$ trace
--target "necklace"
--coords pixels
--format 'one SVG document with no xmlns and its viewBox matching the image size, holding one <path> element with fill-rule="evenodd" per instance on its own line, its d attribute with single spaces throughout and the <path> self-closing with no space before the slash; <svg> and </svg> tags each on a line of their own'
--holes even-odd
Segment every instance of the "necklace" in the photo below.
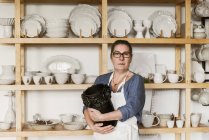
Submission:
<svg viewBox="0 0 209 140">
<path fill-rule="evenodd" d="M 118 82 L 115 82 L 116 77 L 115 79 L 115 73 L 113 73 L 113 78 L 112 83 L 114 87 L 119 85 L 124 79 L 128 74 L 129 71 L 127 71 L 126 74 L 125 74 L 120 78 L 119 76 L 118 80 L 119 78 Z"/>
</svg>

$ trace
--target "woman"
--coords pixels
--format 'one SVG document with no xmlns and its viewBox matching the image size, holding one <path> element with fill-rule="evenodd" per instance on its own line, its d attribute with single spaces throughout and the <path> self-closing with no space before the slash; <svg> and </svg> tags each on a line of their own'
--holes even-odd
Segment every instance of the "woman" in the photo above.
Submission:
<svg viewBox="0 0 209 140">
<path fill-rule="evenodd" d="M 100 76 L 96 79 L 95 84 L 108 84 L 111 88 L 112 91 L 111 96 L 111 100 L 113 104 L 115 111 L 103 114 L 102 115 L 99 111 L 92 108 L 86 108 L 84 111 L 85 118 L 87 122 L 90 127 L 94 132 L 94 139 L 99 140 L 108 140 L 109 137 L 113 140 L 138 140 L 139 138 L 138 132 L 137 121 L 140 122 L 141 113 L 144 106 L 145 100 L 145 94 L 143 78 L 140 76 L 128 70 L 132 59 L 132 48 L 129 42 L 124 40 L 118 40 L 112 44 L 111 53 L 110 55 L 112 63 L 114 67 L 114 72 L 108 73 Z M 117 126 L 115 128 L 111 125 L 102 127 L 102 124 L 94 123 L 100 121 L 107 121 L 109 120 L 118 120 Z"/>
</svg>

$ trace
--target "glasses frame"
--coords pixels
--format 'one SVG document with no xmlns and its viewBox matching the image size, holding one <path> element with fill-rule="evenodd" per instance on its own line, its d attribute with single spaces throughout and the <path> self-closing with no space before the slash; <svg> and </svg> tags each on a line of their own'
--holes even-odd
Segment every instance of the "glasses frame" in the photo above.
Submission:
<svg viewBox="0 0 209 140">
<path fill-rule="evenodd" d="M 124 58 L 131 58 L 132 54 L 128 51 L 122 53 L 118 51 L 114 51 L 112 54 L 113 57 L 115 58 L 120 58 L 122 55 L 123 57 Z M 115 55 L 115 53 L 119 54 L 119 56 L 117 57 Z M 125 56 L 125 54 L 129 54 L 129 56 L 127 56 L 129 57 Z"/>
</svg>

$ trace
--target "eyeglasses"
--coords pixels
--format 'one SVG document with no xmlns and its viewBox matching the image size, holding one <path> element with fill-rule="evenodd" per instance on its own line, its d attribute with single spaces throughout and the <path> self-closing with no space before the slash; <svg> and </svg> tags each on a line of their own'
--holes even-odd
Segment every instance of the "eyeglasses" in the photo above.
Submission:
<svg viewBox="0 0 209 140">
<path fill-rule="evenodd" d="M 113 57 L 118 58 L 120 58 L 122 56 L 125 58 L 130 58 L 131 57 L 131 53 L 129 52 L 125 52 L 121 53 L 118 51 L 116 51 L 112 53 L 113 55 Z"/>
</svg>

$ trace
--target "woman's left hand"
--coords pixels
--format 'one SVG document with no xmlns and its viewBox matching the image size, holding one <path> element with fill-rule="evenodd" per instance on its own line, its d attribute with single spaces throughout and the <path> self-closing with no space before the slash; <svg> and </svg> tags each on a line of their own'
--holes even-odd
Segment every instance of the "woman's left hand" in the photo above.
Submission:
<svg viewBox="0 0 209 140">
<path fill-rule="evenodd" d="M 96 122 L 103 121 L 104 121 L 102 117 L 102 113 L 101 112 L 97 110 L 92 108 L 88 108 L 88 111 L 90 116 L 92 120 Z"/>
</svg>

